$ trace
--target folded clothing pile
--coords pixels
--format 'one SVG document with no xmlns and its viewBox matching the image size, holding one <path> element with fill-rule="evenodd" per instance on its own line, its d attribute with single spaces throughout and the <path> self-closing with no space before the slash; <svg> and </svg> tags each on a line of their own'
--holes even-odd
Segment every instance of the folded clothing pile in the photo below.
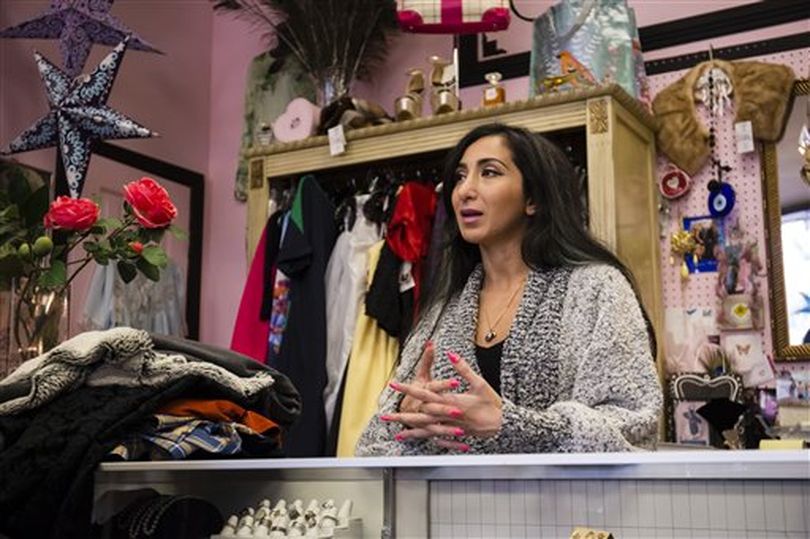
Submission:
<svg viewBox="0 0 810 539">
<path fill-rule="evenodd" d="M 277 442 L 301 412 L 300 396 L 286 376 L 253 360 L 230 351 L 186 340 L 152 335 L 132 328 L 116 328 L 106 331 L 83 333 L 63 343 L 44 355 L 25 363 L 0 383 L 0 493 L 0 533 L 15 537 L 88 537 L 92 504 L 93 474 L 99 462 L 107 458 L 112 450 L 154 425 L 154 415 L 163 407 L 180 399 L 214 399 L 225 400 L 273 422 L 282 431 Z M 42 507 L 48 507 L 52 518 L 42 519 Z"/>
</svg>

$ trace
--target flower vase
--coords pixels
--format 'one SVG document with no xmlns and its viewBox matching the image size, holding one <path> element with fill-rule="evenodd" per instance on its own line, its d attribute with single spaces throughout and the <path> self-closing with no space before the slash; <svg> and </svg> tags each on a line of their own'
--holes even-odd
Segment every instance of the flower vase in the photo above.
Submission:
<svg viewBox="0 0 810 539">
<path fill-rule="evenodd" d="M 323 109 L 338 99 L 349 94 L 349 88 L 344 74 L 339 69 L 331 69 L 324 72 L 313 75 L 312 78 L 316 94 L 316 105 Z"/>
<path fill-rule="evenodd" d="M 68 325 L 68 292 L 59 293 L 51 290 L 45 290 L 25 279 L 18 279 L 13 282 L 8 303 L 9 311 L 8 350 L 6 354 L 5 365 L 0 364 L 0 369 L 5 366 L 6 374 L 10 373 L 23 362 L 38 356 L 48 351 L 64 340 L 67 335 Z"/>
</svg>

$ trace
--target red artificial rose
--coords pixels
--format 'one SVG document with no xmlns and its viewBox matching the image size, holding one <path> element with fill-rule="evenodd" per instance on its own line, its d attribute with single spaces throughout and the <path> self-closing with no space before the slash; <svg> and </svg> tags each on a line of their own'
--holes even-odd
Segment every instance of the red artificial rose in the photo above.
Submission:
<svg viewBox="0 0 810 539">
<path fill-rule="evenodd" d="M 100 207 L 91 200 L 84 198 L 75 199 L 65 196 L 59 196 L 51 204 L 49 210 L 44 218 L 44 226 L 47 228 L 60 229 L 71 231 L 84 231 L 90 228 L 95 224 L 99 217 L 100 211 Z"/>
<path fill-rule="evenodd" d="M 131 250 L 134 252 L 139 255 L 143 252 L 144 246 L 142 242 L 138 241 L 133 241 L 128 244 Z"/>
<path fill-rule="evenodd" d="M 153 179 L 145 177 L 124 186 L 124 195 L 126 200 L 132 208 L 136 218 L 144 228 L 162 228 L 168 226 L 177 215 L 177 210 L 165 189 Z"/>
</svg>

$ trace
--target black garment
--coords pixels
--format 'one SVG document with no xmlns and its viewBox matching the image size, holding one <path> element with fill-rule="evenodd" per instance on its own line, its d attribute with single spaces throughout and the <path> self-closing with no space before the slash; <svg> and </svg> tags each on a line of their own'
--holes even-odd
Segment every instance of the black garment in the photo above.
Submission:
<svg viewBox="0 0 810 539">
<path fill-rule="evenodd" d="M 476 345 L 476 359 L 481 371 L 482 376 L 491 387 L 500 395 L 500 383 L 501 361 L 504 340 L 490 347 L 483 347 Z"/>
<path fill-rule="evenodd" d="M 284 430 L 289 428 L 301 413 L 301 398 L 299 392 L 287 376 L 246 356 L 230 350 L 186 339 L 165 335 L 151 334 L 154 349 L 159 352 L 182 355 L 192 361 L 204 361 L 220 366 L 241 377 L 251 376 L 259 372 L 270 372 L 274 379 L 271 390 L 258 395 L 251 400 L 249 409 L 258 411 L 275 422 Z"/>
<path fill-rule="evenodd" d="M 239 354 L 222 350 L 214 362 L 237 374 L 244 374 L 261 370 L 270 372 L 276 381 L 273 386 L 248 398 L 202 376 L 186 376 L 165 387 L 81 386 L 63 394 L 41 407 L 11 416 L 0 416 L 0 436 L 7 443 L 0 455 L 0 532 L 14 538 L 87 538 L 90 533 L 94 473 L 97 466 L 114 447 L 142 428 L 146 420 L 165 403 L 178 398 L 217 398 L 230 400 L 247 409 L 258 412 L 280 424 L 290 424 L 300 407 L 294 389 L 283 375 Z M 187 358 L 205 360 L 216 348 L 165 336 L 157 339 L 162 350 L 186 351 Z"/>
<path fill-rule="evenodd" d="M 414 288 L 400 292 L 400 272 L 403 262 L 392 250 L 386 242 L 382 247 L 379 260 L 373 276 L 372 281 L 365 299 L 366 314 L 377 321 L 378 326 L 391 336 L 397 338 L 401 344 L 409 334 L 413 321 L 414 299 Z"/>
<path fill-rule="evenodd" d="M 327 379 L 325 364 L 327 340 L 325 294 L 325 270 L 338 233 L 333 218 L 335 208 L 313 177 L 301 178 L 294 207 L 278 257 L 277 265 L 290 279 L 290 309 L 278 360 L 278 369 L 287 375 L 302 395 L 302 412 L 299 420 L 290 430 L 284 441 L 285 450 L 290 457 L 315 457 L 324 455 L 326 422 L 323 400 L 323 392 Z M 300 199 L 303 231 L 295 219 L 295 207 Z"/>
<path fill-rule="evenodd" d="M 100 525 L 95 525 L 92 538 L 104 539 L 120 537 L 131 537 L 135 539 L 197 539 L 206 538 L 218 533 L 222 528 L 225 521 L 218 508 L 211 503 L 201 498 L 190 496 L 155 495 L 141 498 L 129 504 L 112 518 Z"/>
<path fill-rule="evenodd" d="M 266 236 L 264 257 L 262 303 L 259 318 L 262 320 L 269 320 L 272 313 L 274 279 L 277 259 L 279 253 L 283 219 L 285 212 L 279 211 L 269 217 L 266 227 Z"/>
</svg>

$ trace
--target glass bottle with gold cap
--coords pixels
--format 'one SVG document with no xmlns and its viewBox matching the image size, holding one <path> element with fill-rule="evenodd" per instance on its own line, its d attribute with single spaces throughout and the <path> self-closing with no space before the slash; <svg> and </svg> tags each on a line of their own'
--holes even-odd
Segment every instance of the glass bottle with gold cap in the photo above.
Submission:
<svg viewBox="0 0 810 539">
<path fill-rule="evenodd" d="M 500 84 L 502 77 L 501 73 L 497 72 L 491 72 L 484 75 L 489 84 L 484 90 L 483 97 L 483 106 L 492 106 L 505 103 L 505 89 Z"/>
</svg>

